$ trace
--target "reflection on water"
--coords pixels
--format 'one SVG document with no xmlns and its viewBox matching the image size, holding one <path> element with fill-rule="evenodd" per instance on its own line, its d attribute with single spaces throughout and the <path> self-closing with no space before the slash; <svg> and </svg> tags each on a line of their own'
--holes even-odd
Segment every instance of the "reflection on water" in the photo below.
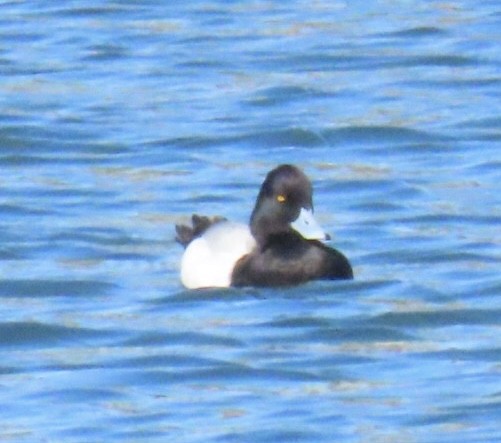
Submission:
<svg viewBox="0 0 501 443">
<path fill-rule="evenodd" d="M 497 3 L 402 3 L 380 2 L 365 6 L 320 1 L 307 4 L 192 2 L 174 7 L 154 0 L 144 2 L 37 4 L 33 2 L 6 2 L 0 20 L 0 168 L 0 348 L 4 353 L 0 369 L 2 411 L 0 439 L 19 441 L 310 441 L 492 442 L 499 433 L 499 327 L 500 323 L 499 234 L 501 211 L 498 195 L 499 160 L 499 48 L 494 38 L 499 18 Z M 182 250 L 175 244 L 173 225 L 197 211 L 247 221 L 264 173 L 283 161 L 301 165 L 314 182 L 316 216 L 355 265 L 355 282 L 315 282 L 295 288 L 186 291 L 179 284 L 178 265 Z"/>
</svg>

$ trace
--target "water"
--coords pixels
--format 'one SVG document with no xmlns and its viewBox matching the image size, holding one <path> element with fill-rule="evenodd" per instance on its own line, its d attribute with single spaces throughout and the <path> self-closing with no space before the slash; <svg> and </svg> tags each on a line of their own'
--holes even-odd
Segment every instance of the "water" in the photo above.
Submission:
<svg viewBox="0 0 501 443">
<path fill-rule="evenodd" d="M 182 5 L 153 1 L 3 1 L 0 7 L 0 346 L 0 440 L 22 442 L 48 441 L 317 442 L 499 442 L 501 399 L 500 177 L 501 173 L 499 10 L 498 2 L 302 2 L 186 2 Z M 354 265 L 354 282 L 315 282 L 295 288 L 186 291 L 179 284 L 178 265 L 182 250 L 174 241 L 173 224 L 184 220 L 194 211 L 247 221 L 264 173 L 284 161 L 300 165 L 314 181 L 317 218 Z"/>
</svg>

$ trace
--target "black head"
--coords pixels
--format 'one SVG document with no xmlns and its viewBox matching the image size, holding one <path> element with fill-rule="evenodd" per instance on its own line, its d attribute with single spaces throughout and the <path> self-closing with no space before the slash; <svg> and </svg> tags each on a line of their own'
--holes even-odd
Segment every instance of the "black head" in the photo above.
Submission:
<svg viewBox="0 0 501 443">
<path fill-rule="evenodd" d="M 310 239 L 326 239 L 325 235 L 313 218 L 312 186 L 306 175 L 296 167 L 291 165 L 281 165 L 269 172 L 262 185 L 251 218 L 251 231 L 258 243 L 263 244 L 270 235 L 285 233 L 295 231 L 304 237 Z"/>
</svg>

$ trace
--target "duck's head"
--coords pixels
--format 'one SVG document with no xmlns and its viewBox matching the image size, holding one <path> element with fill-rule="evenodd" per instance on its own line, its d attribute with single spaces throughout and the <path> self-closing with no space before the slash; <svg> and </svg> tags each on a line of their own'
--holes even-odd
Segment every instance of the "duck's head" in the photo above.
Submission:
<svg viewBox="0 0 501 443">
<path fill-rule="evenodd" d="M 270 236 L 290 232 L 296 232 L 307 240 L 327 240 L 329 237 L 318 224 L 313 216 L 312 186 L 306 175 L 296 167 L 288 164 L 279 166 L 268 173 L 262 185 L 257 198 L 256 204 L 251 216 L 251 232 L 259 244 L 264 244 Z"/>
</svg>

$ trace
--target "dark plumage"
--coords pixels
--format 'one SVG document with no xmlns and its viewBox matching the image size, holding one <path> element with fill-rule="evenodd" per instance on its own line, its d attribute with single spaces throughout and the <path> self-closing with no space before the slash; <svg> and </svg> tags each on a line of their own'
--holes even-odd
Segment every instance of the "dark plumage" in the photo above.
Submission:
<svg viewBox="0 0 501 443">
<path fill-rule="evenodd" d="M 210 227 L 216 223 L 227 220 L 223 217 L 217 216 L 213 217 L 201 216 L 194 214 L 192 216 L 192 226 L 180 225 L 175 225 L 176 233 L 176 241 L 186 248 L 191 241 L 200 236 Z"/>
<path fill-rule="evenodd" d="M 250 225 L 252 234 L 257 241 L 257 246 L 254 251 L 240 259 L 237 263 L 232 274 L 232 286 L 264 286 L 293 285 L 316 279 L 353 279 L 353 272 L 350 264 L 344 255 L 338 251 L 325 245 L 318 240 L 309 240 L 304 238 L 291 227 L 291 223 L 296 220 L 302 208 L 313 211 L 312 187 L 306 175 L 294 166 L 282 165 L 269 173 L 262 186 L 252 215 Z M 278 196 L 282 196 L 286 199 L 280 202 Z"/>
<path fill-rule="evenodd" d="M 243 257 L 237 262 L 232 275 L 232 286 L 269 286 L 294 285 L 317 279 L 353 279 L 353 273 L 350 263 L 342 253 L 315 240 L 306 241 L 293 232 L 272 236 L 264 247 L 253 252 Z"/>
</svg>

